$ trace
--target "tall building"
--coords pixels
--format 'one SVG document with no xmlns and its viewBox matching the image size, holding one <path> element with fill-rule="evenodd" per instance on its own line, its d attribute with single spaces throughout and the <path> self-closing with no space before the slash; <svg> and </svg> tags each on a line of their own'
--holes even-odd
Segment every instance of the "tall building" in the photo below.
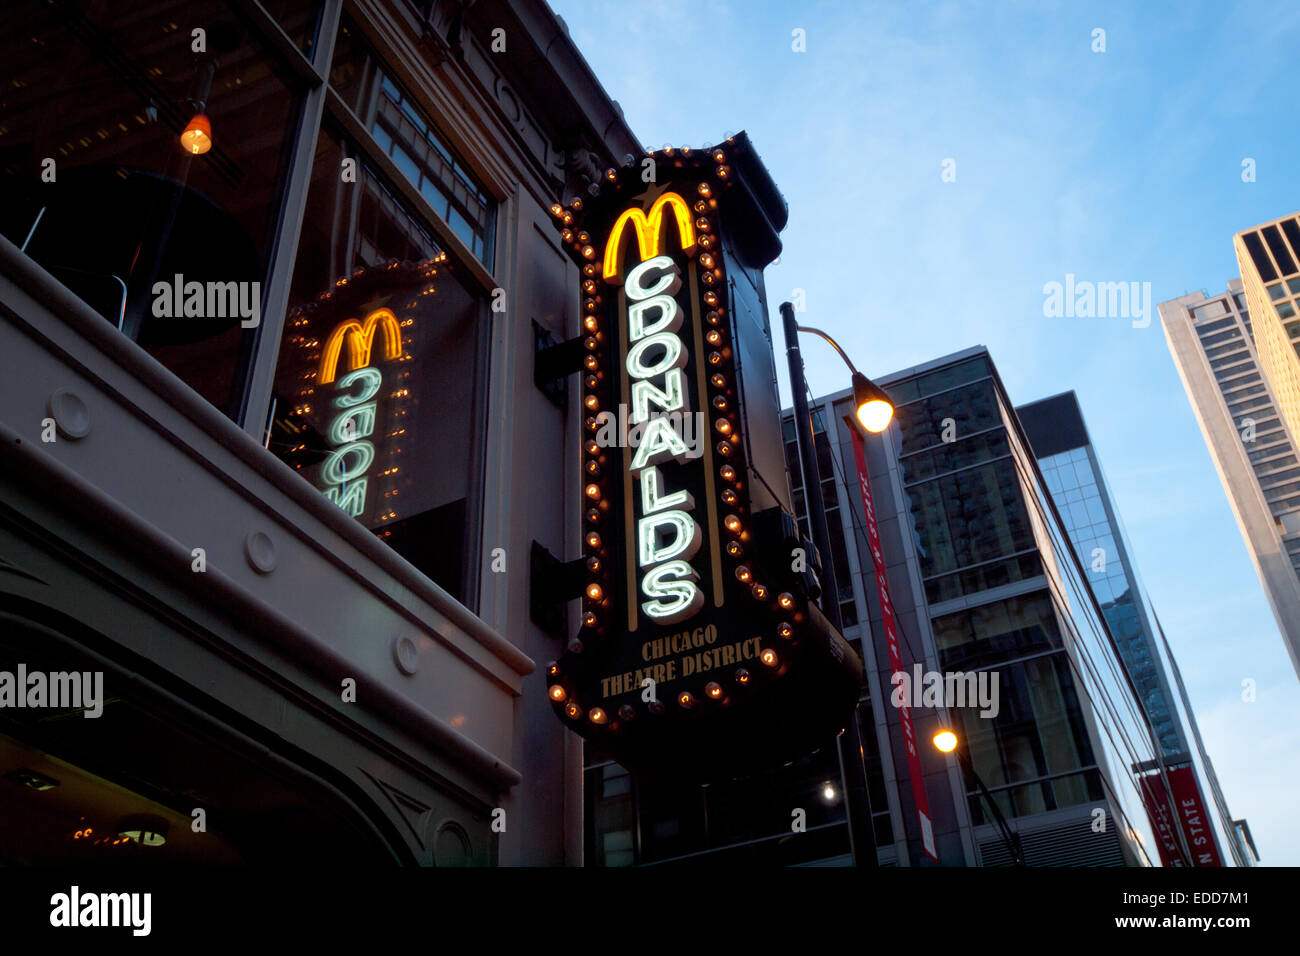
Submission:
<svg viewBox="0 0 1300 956">
<path fill-rule="evenodd" d="M 0 118 L 0 613 L 0 864 L 91 865 L 97 862 L 394 862 L 429 865 L 581 863 L 581 742 L 554 719 L 540 668 L 563 644 L 530 609 L 529 549 L 579 557 L 581 519 L 567 490 L 578 481 L 577 382 L 534 383 L 538 343 L 579 336 L 578 275 L 552 230 L 550 206 L 587 192 L 641 146 L 543 0 L 498 2 L 144 0 L 126 5 L 18 0 L 6 4 Z M 99 674 L 101 694 L 12 704 L 13 676 Z"/>
<path fill-rule="evenodd" d="M 1292 291 L 1279 280 L 1270 282 L 1266 295 L 1260 284 L 1262 275 L 1278 276 L 1273 261 L 1265 256 L 1257 233 L 1251 231 L 1238 236 L 1238 248 L 1247 250 L 1242 272 L 1256 288 L 1254 303 L 1244 280 L 1230 280 L 1227 291 L 1210 297 L 1199 291 L 1162 303 L 1158 307 L 1169 348 L 1291 659 L 1300 674 L 1300 477 L 1294 433 L 1285 407 L 1294 401 L 1294 374 L 1287 368 L 1298 360 L 1292 349 L 1279 349 L 1279 337 L 1288 342 L 1300 335 L 1300 322 L 1291 321 L 1296 305 L 1284 295 L 1273 299 L 1278 290 Z M 1289 284 L 1300 290 L 1300 278 L 1291 278 Z M 1259 266 L 1250 254 L 1253 249 L 1261 256 Z M 1266 238 L 1277 233 L 1264 229 Z"/>
<path fill-rule="evenodd" d="M 930 744 L 937 729 L 953 727 L 966 743 L 973 767 L 1016 832 L 1028 865 L 1162 865 L 1140 781 L 1159 760 L 1161 731 L 1148 720 L 1140 689 L 1128 672 L 1033 454 L 986 349 L 977 347 L 876 379 L 897 404 L 896 426 L 865 441 L 865 458 L 904 674 L 971 675 L 998 689 L 994 707 L 944 697 L 937 705 L 894 685 L 850 425 L 854 398 L 848 389 L 811 402 L 815 443 L 839 592 L 822 598 L 840 601 L 845 637 L 861 650 L 868 667 L 859 705 L 878 858 L 882 865 L 1006 866 L 1013 859 L 976 782 Z M 837 864 L 851 860 L 835 749 L 830 746 L 765 778 L 671 791 L 600 759 L 589 762 L 587 859 L 594 866 L 728 859 L 760 863 Z M 808 532 L 793 420 L 786 411 L 786 459 L 800 522 Z M 911 734 L 917 745 L 915 771 L 909 756 L 900 699 L 908 703 Z M 933 834 L 934 858 L 928 853 L 920 813 L 921 799 Z M 793 809 L 806 811 L 807 831 L 791 832 Z"/>
<path fill-rule="evenodd" d="M 1193 802 L 1186 809 L 1189 816 L 1209 824 L 1185 835 L 1195 863 L 1214 866 L 1228 850 L 1238 865 L 1253 865 L 1253 856 L 1240 842 L 1211 762 L 1202 745 L 1197 723 L 1168 643 L 1138 573 L 1128 540 L 1074 392 L 1067 392 L 1016 408 L 1062 519 L 1123 660 L 1137 688 L 1159 744 L 1159 766 L 1136 769 L 1138 773 L 1187 778 L 1185 799 Z"/>
</svg>

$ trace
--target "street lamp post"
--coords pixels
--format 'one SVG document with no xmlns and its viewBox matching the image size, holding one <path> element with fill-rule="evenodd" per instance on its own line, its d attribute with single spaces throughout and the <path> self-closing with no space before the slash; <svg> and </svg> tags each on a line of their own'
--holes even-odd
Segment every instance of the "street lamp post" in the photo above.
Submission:
<svg viewBox="0 0 1300 956">
<path fill-rule="evenodd" d="M 988 803 L 1005 844 L 1016 866 L 1025 866 L 1018 835 L 1011 830 L 999 807 L 993 799 L 984 782 L 974 769 L 969 757 L 956 734 L 950 730 L 943 729 L 936 733 L 933 739 L 934 746 L 942 752 L 955 754 L 965 773 L 975 781 L 983 799 Z"/>
<path fill-rule="evenodd" d="M 842 631 L 839 597 L 815 447 L 802 360 L 798 340 L 798 331 L 809 331 L 826 339 L 842 357 L 853 373 L 853 385 L 859 421 L 873 432 L 883 430 L 892 414 L 892 408 L 883 392 L 855 369 L 841 348 L 826 333 L 797 326 L 792 303 L 784 302 L 781 307 L 794 408 L 794 421 L 803 480 L 804 496 L 814 543 L 821 557 L 822 611 L 837 631 Z M 838 738 L 838 751 L 845 794 L 851 848 L 856 866 L 878 867 L 877 853 L 865 767 L 865 756 L 856 702 L 850 721 Z"/>
</svg>

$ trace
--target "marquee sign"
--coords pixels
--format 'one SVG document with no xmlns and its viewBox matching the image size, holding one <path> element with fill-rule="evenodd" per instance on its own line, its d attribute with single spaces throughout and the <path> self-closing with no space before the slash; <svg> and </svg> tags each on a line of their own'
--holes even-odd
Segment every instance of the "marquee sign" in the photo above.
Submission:
<svg viewBox="0 0 1300 956">
<path fill-rule="evenodd" d="M 562 720 L 630 764 L 665 761 L 698 773 L 753 764 L 793 749 L 802 753 L 833 740 L 857 699 L 862 662 L 808 599 L 809 561 L 790 517 L 750 509 L 755 482 L 787 482 L 786 475 L 756 472 L 747 423 L 746 389 L 775 388 L 773 381 L 742 382 L 742 336 L 771 356 L 771 341 L 750 316 L 737 320 L 737 307 L 761 305 L 761 293 L 742 303 L 728 273 L 747 268 L 726 219 L 753 198 L 732 165 L 749 147 L 732 140 L 708 151 L 667 150 L 651 155 L 658 182 L 644 182 L 642 164 L 607 171 L 598 195 L 551 207 L 562 239 L 581 270 L 583 343 L 581 504 L 585 565 L 581 628 L 564 656 L 548 668 L 548 694 Z M 821 683 L 820 700 L 805 693 L 811 680 Z M 779 422 L 763 433 L 779 439 Z"/>
</svg>

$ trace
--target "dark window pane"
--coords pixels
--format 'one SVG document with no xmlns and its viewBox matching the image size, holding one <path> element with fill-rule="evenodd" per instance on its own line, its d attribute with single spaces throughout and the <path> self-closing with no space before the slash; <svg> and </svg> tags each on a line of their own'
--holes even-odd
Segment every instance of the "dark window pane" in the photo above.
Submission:
<svg viewBox="0 0 1300 956">
<path fill-rule="evenodd" d="M 1262 280 L 1268 282 L 1278 278 L 1277 273 L 1266 254 L 1258 233 L 1254 232 L 1244 233 L 1242 239 Z"/>
<path fill-rule="evenodd" d="M 1282 231 L 1288 240 L 1294 257 L 1300 260 L 1300 227 L 1295 219 L 1286 219 L 1280 224 Z M 1292 292 L 1300 292 L 1293 282 Z"/>
<path fill-rule="evenodd" d="M 26 253 L 218 408 L 234 417 L 242 399 L 244 370 L 257 332 L 272 230 L 279 213 L 287 149 L 297 118 L 297 95 L 272 55 L 225 3 L 197 0 L 184 6 L 184 24 L 206 24 L 209 58 L 194 54 L 189 27 L 177 28 L 177 8 L 155 5 L 123 11 L 104 4 L 58 4 L 18 0 L 5 4 L 0 50 L 5 76 L 0 125 L 0 231 L 20 246 L 40 215 Z M 210 123 L 210 149 L 197 155 L 182 149 L 179 137 L 196 113 L 199 100 Z M 57 182 L 38 186 L 45 158 L 57 161 Z M 158 283 L 181 294 L 154 293 Z"/>
<path fill-rule="evenodd" d="M 1269 225 L 1262 230 L 1263 235 L 1283 275 L 1289 275 L 1297 272 L 1297 267 L 1281 237 L 1276 226 Z"/>
</svg>

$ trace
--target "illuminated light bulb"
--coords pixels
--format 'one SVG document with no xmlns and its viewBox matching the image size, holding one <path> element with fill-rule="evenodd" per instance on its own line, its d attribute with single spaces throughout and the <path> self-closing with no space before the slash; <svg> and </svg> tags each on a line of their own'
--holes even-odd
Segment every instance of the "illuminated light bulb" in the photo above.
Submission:
<svg viewBox="0 0 1300 956">
<path fill-rule="evenodd" d="M 623 704 L 619 709 L 618 714 L 621 720 L 628 721 L 635 719 L 636 715 L 635 708 L 629 704 Z"/>
<path fill-rule="evenodd" d="M 566 716 L 575 720 L 581 717 L 582 713 L 582 709 L 574 702 L 570 702 L 565 709 Z"/>
<path fill-rule="evenodd" d="M 719 683 L 715 682 L 709 682 L 705 688 L 706 693 L 710 698 L 717 699 L 723 695 L 723 689 Z"/>
<path fill-rule="evenodd" d="M 584 361 L 586 368 L 593 371 L 599 368 L 599 359 L 594 355 L 587 355 Z"/>
<path fill-rule="evenodd" d="M 587 331 L 595 332 L 598 327 L 598 319 L 593 315 L 588 315 L 584 320 L 584 326 Z"/>
<path fill-rule="evenodd" d="M 715 267 L 715 262 L 714 257 L 710 254 L 706 253 L 699 257 L 699 262 L 704 269 L 711 270 Z"/>
<path fill-rule="evenodd" d="M 592 374 L 585 377 L 585 385 L 588 389 L 593 390 L 599 386 L 600 378 L 596 374 Z"/>
<path fill-rule="evenodd" d="M 715 429 L 720 433 L 724 435 L 731 433 L 731 424 L 726 418 L 720 418 L 715 423 Z"/>
<path fill-rule="evenodd" d="M 598 267 L 594 264 L 589 263 L 583 266 L 583 274 L 589 277 L 593 277 L 597 275 L 598 271 Z"/>
<path fill-rule="evenodd" d="M 588 245 L 582 247 L 581 253 L 583 257 L 589 260 L 594 259 L 595 255 L 595 251 L 593 247 Z"/>
<path fill-rule="evenodd" d="M 599 509 L 593 508 L 587 511 L 586 516 L 588 521 L 592 523 L 598 523 L 601 519 L 601 515 Z"/>
<path fill-rule="evenodd" d="M 706 321 L 710 324 L 715 325 L 719 324 L 721 317 L 721 313 L 717 309 L 706 313 Z"/>
<path fill-rule="evenodd" d="M 600 571 L 602 565 L 600 559 L 595 556 L 589 556 L 586 562 L 586 567 L 589 572 L 596 573 Z"/>
<path fill-rule="evenodd" d="M 778 626 L 777 630 L 778 636 L 784 639 L 791 639 L 794 633 L 794 627 L 788 622 L 781 622 Z"/>
<path fill-rule="evenodd" d="M 562 222 L 566 225 L 572 225 L 574 221 L 574 218 L 572 214 L 566 211 L 562 215 Z"/>
<path fill-rule="evenodd" d="M 703 197 L 707 198 L 712 195 L 712 187 L 707 183 L 700 183 L 697 188 L 698 193 Z"/>
<path fill-rule="evenodd" d="M 708 355 L 708 360 L 711 365 L 717 365 L 721 364 L 724 358 L 721 352 L 713 351 Z"/>
<path fill-rule="evenodd" d="M 586 589 L 586 596 L 593 601 L 599 601 L 603 596 L 603 590 L 597 582 L 591 582 Z"/>
<path fill-rule="evenodd" d="M 721 495 L 721 500 L 728 505 L 735 505 L 738 499 L 738 496 L 734 490 L 730 489 L 725 489 Z"/>
<path fill-rule="evenodd" d="M 720 300 L 716 292 L 710 291 L 703 294 L 703 299 L 706 304 L 707 305 L 712 308 L 717 306 Z"/>
<path fill-rule="evenodd" d="M 595 416 L 588 416 L 585 420 L 586 427 L 591 431 L 597 431 L 599 427 L 599 422 Z"/>
<path fill-rule="evenodd" d="M 589 278 L 583 281 L 582 287 L 584 292 L 588 295 L 594 295 L 597 290 L 597 286 L 595 282 Z"/>
<path fill-rule="evenodd" d="M 716 168 L 716 176 L 720 179 L 725 180 L 729 178 L 731 171 L 729 166 L 722 165 Z"/>
<path fill-rule="evenodd" d="M 553 216 L 559 218 L 563 215 L 564 211 L 563 207 L 560 204 L 556 203 L 551 205 L 550 210 Z"/>
<path fill-rule="evenodd" d="M 589 532 L 586 537 L 586 542 L 587 546 L 593 549 L 597 549 L 601 547 L 602 541 L 600 535 L 595 532 Z"/>
<path fill-rule="evenodd" d="M 678 695 L 677 700 L 680 706 L 681 706 L 685 709 L 692 709 L 695 705 L 695 697 L 688 691 L 683 691 Z"/>
<path fill-rule="evenodd" d="M 599 401 L 596 395 L 589 395 L 585 398 L 584 403 L 587 409 L 594 411 L 599 408 Z"/>
<path fill-rule="evenodd" d="M 598 625 L 598 617 L 593 611 L 588 611 L 583 613 L 583 623 L 585 627 L 594 628 Z"/>
<path fill-rule="evenodd" d="M 743 556 L 743 547 L 737 542 L 733 541 L 726 544 L 725 549 L 729 556 L 737 558 Z"/>
<path fill-rule="evenodd" d="M 588 299 L 585 303 L 585 310 L 590 313 L 595 313 L 599 311 L 598 299 Z"/>
<path fill-rule="evenodd" d="M 718 280 L 714 273 L 709 271 L 705 271 L 700 274 L 699 278 L 702 283 L 707 286 L 711 286 L 717 283 Z"/>
<path fill-rule="evenodd" d="M 595 351 L 599 345 L 598 339 L 594 336 L 587 336 L 584 341 L 585 348 L 589 351 Z"/>
<path fill-rule="evenodd" d="M 727 402 L 725 396 L 717 395 L 712 401 L 713 408 L 723 411 L 727 408 Z"/>
<path fill-rule="evenodd" d="M 567 694 L 563 686 L 557 684 L 551 686 L 549 690 L 550 699 L 558 703 L 565 701 Z"/>
<path fill-rule="evenodd" d="M 706 235 L 697 237 L 697 244 L 704 250 L 709 250 L 713 248 L 714 240 L 712 236 Z"/>
<path fill-rule="evenodd" d="M 768 598 L 768 589 L 760 583 L 755 582 L 751 588 L 751 594 L 755 600 L 764 601 Z"/>
<path fill-rule="evenodd" d="M 751 580 L 752 574 L 750 568 L 746 565 L 741 565 L 736 568 L 735 574 L 738 580 L 747 583 Z"/>
<path fill-rule="evenodd" d="M 604 710 L 599 707 L 595 707 L 590 711 L 588 716 L 592 723 L 599 725 L 605 724 L 608 718 Z"/>
<path fill-rule="evenodd" d="M 590 243 L 590 235 L 585 231 L 579 231 L 577 234 L 577 239 L 579 243 L 585 245 Z"/>
<path fill-rule="evenodd" d="M 191 119 L 180 137 L 180 142 L 183 148 L 192 155 L 200 155 L 209 151 L 213 143 L 209 118 L 204 113 L 199 112 Z"/>
<path fill-rule="evenodd" d="M 557 662 L 551 662 L 547 668 L 549 676 L 557 676 L 560 674 L 561 670 Z"/>
<path fill-rule="evenodd" d="M 706 334 L 705 338 L 708 343 L 712 345 L 719 345 L 723 340 L 723 335 L 718 329 L 710 329 Z"/>
<path fill-rule="evenodd" d="M 618 181 L 618 172 L 613 168 L 608 168 L 605 172 L 605 177 L 609 182 L 614 183 Z"/>
<path fill-rule="evenodd" d="M 954 732 L 945 729 L 936 733 L 932 739 L 934 746 L 939 750 L 946 753 L 954 751 L 958 743 L 958 738 Z"/>
<path fill-rule="evenodd" d="M 779 658 L 776 652 L 771 649 L 764 649 L 760 655 L 760 659 L 763 664 L 769 667 L 775 667 L 779 662 Z"/>
<path fill-rule="evenodd" d="M 788 592 L 782 592 L 778 597 L 777 601 L 779 606 L 785 610 L 791 610 L 795 605 L 795 601 L 793 595 Z"/>
<path fill-rule="evenodd" d="M 725 388 L 727 384 L 725 376 L 720 373 L 714 373 L 710 378 L 710 382 L 713 387 L 720 389 Z"/>
<path fill-rule="evenodd" d="M 709 207 L 705 201 L 701 200 L 695 203 L 693 207 L 693 211 L 700 215 L 707 214 Z"/>
<path fill-rule="evenodd" d="M 720 475 L 724 480 L 733 481 L 736 477 L 736 472 L 733 466 L 724 463 L 720 470 Z"/>
<path fill-rule="evenodd" d="M 572 242 L 574 238 L 574 234 L 572 230 L 566 228 L 561 230 L 561 239 L 566 243 Z"/>
<path fill-rule="evenodd" d="M 873 433 L 878 433 L 885 430 L 893 416 L 893 407 L 889 402 L 878 400 L 872 400 L 861 406 L 856 413 L 864 428 Z"/>
<path fill-rule="evenodd" d="M 717 444 L 716 449 L 719 454 L 724 457 L 729 457 L 732 453 L 733 449 L 729 442 L 724 441 Z"/>
<path fill-rule="evenodd" d="M 586 468 L 588 474 L 594 477 L 598 476 L 600 473 L 599 463 L 593 460 L 587 463 Z"/>
<path fill-rule="evenodd" d="M 721 164 L 725 162 L 726 157 L 724 151 L 720 149 L 717 149 L 712 152 L 712 158 L 715 163 Z"/>
<path fill-rule="evenodd" d="M 707 217 L 701 216 L 696 219 L 695 226 L 698 231 L 707 233 L 711 230 L 711 225 Z"/>
<path fill-rule="evenodd" d="M 601 491 L 598 485 L 593 483 L 586 486 L 585 493 L 588 498 L 598 501 L 601 496 Z"/>
<path fill-rule="evenodd" d="M 737 515 L 731 514 L 724 519 L 724 524 L 728 531 L 732 533 L 739 533 L 742 527 L 741 519 Z"/>
<path fill-rule="evenodd" d="M 747 669 L 743 668 L 738 668 L 734 674 L 735 679 L 739 684 L 744 685 L 749 683 L 751 676 Z"/>
</svg>

